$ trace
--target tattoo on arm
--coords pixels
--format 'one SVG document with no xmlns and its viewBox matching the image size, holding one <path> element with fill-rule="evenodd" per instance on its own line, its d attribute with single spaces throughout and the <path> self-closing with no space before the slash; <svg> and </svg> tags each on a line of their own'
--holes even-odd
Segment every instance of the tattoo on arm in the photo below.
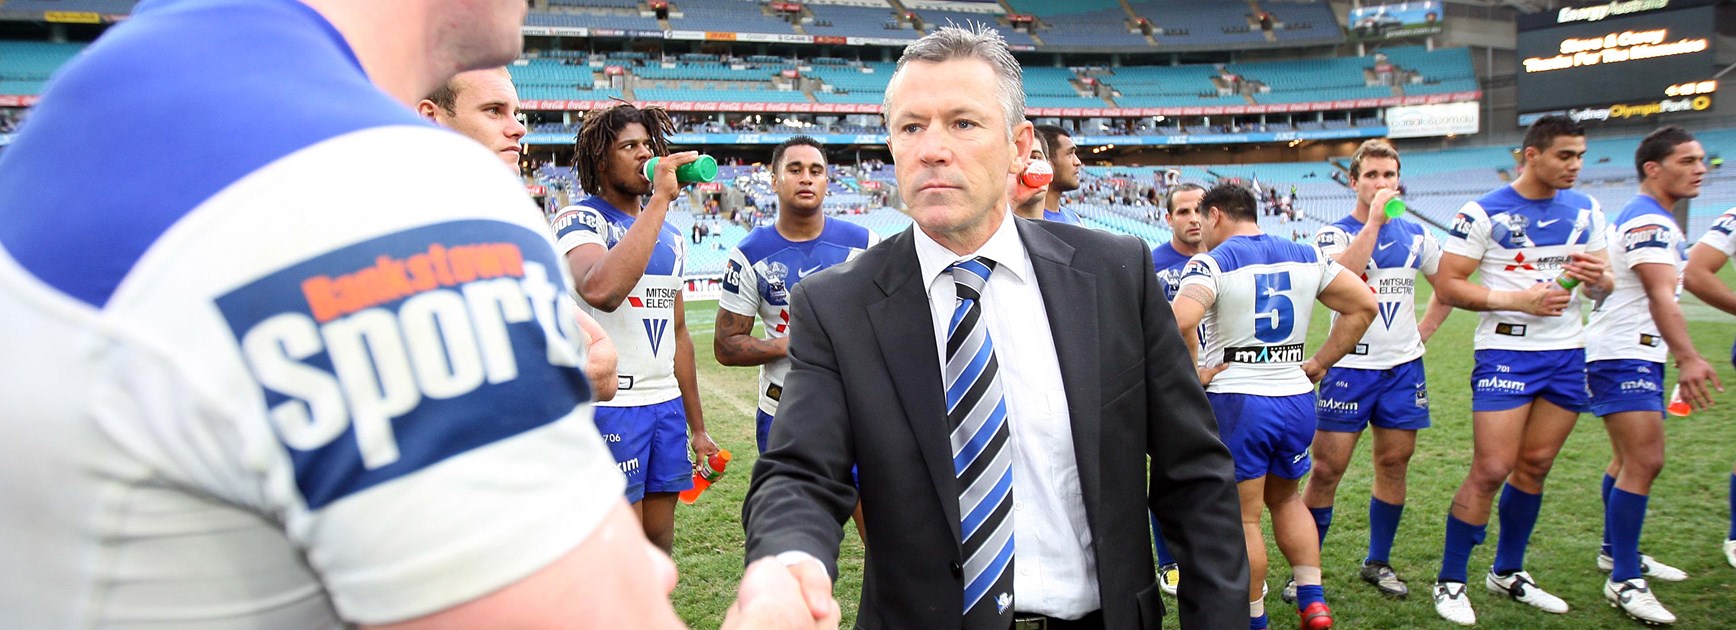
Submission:
<svg viewBox="0 0 1736 630">
<path fill-rule="evenodd" d="M 1197 284 L 1190 284 L 1181 288 L 1177 298 L 1188 298 L 1202 305 L 1203 308 L 1209 311 L 1215 303 L 1215 292 L 1203 285 Z"/>
<path fill-rule="evenodd" d="M 756 338 L 752 334 L 754 318 L 720 310 L 716 323 L 715 347 L 720 362 L 727 365 L 740 366 L 761 365 L 786 356 L 785 352 L 780 344 L 773 340 Z"/>
</svg>

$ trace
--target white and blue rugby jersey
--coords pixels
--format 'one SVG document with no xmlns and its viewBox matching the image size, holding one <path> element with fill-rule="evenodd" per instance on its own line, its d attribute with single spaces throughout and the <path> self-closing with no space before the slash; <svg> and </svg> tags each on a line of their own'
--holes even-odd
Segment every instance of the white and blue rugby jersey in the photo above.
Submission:
<svg viewBox="0 0 1736 630">
<path fill-rule="evenodd" d="M 1736 207 L 1731 207 L 1715 219 L 1713 223 L 1697 242 L 1708 246 L 1730 258 L 1736 258 L 1736 228 Z"/>
<path fill-rule="evenodd" d="M 637 407 L 665 402 L 681 396 L 674 372 L 675 342 L 672 331 L 677 297 L 681 295 L 686 252 L 684 239 L 676 229 L 665 223 L 643 274 L 622 303 L 611 313 L 580 303 L 608 333 L 617 350 L 618 391 L 614 398 L 598 405 L 617 407 Z M 553 223 L 559 251 L 565 254 L 580 246 L 591 244 L 614 248 L 636 221 L 636 217 L 621 211 L 599 196 L 592 196 L 562 210 Z"/>
<path fill-rule="evenodd" d="M 1681 270 L 1685 263 L 1683 239 L 1671 213 L 1652 198 L 1643 194 L 1637 196 L 1625 206 L 1609 229 L 1607 241 L 1614 245 L 1610 249 L 1610 266 L 1615 277 L 1615 290 L 1591 312 L 1586 330 L 1587 360 L 1630 359 L 1657 362 L 1665 361 L 1669 351 L 1650 312 L 1650 301 L 1634 267 L 1641 264 L 1662 264 L 1671 266 L 1677 279 L 1675 292 L 1679 296 Z"/>
<path fill-rule="evenodd" d="M 1598 252 L 1606 249 L 1605 218 L 1595 199 L 1572 190 L 1561 190 L 1549 199 L 1528 200 L 1508 185 L 1465 204 L 1455 216 L 1443 251 L 1479 261 L 1482 284 L 1491 290 L 1522 291 L 1539 282 L 1555 281 L 1573 252 Z M 1583 348 L 1585 343 L 1578 290 L 1573 292 L 1573 301 L 1562 315 L 1554 317 L 1535 316 L 1516 311 L 1488 311 L 1479 313 L 1481 320 L 1474 342 L 1475 348 L 1532 351 Z"/>
<path fill-rule="evenodd" d="M 1180 281 L 1186 264 L 1190 258 L 1177 251 L 1172 242 L 1166 242 L 1153 249 L 1152 255 L 1154 268 L 1159 282 L 1163 290 L 1167 301 L 1173 302 L 1180 287 Z"/>
<path fill-rule="evenodd" d="M 573 309 L 561 307 L 567 274 L 521 185 L 475 142 L 431 126 L 372 85 L 343 37 L 317 13 L 295 0 L 164 0 L 146 2 L 56 75 L 26 128 L 0 158 L 0 431 L 0 617 L 15 627 L 306 628 L 401 621 L 439 611 L 509 586 L 572 551 L 619 501 L 625 483 L 593 426 Z"/>
<path fill-rule="evenodd" d="M 768 340 L 788 336 L 790 294 L 801 280 L 826 268 L 847 261 L 880 241 L 879 236 L 865 227 L 827 217 L 821 234 L 813 240 L 797 242 L 786 240 L 772 225 L 755 228 L 730 253 L 726 266 L 719 306 L 727 311 L 750 318 L 757 315 L 762 321 Z M 787 357 L 761 365 L 758 409 L 769 415 L 776 415 L 783 383 L 790 366 Z"/>
<path fill-rule="evenodd" d="M 1382 225 L 1368 263 L 1360 275 L 1376 297 L 1379 315 L 1353 350 L 1336 364 L 1341 367 L 1385 370 L 1416 359 L 1425 354 L 1418 328 L 1415 287 L 1419 276 L 1433 276 L 1438 269 L 1441 252 L 1438 242 L 1422 226 L 1401 217 L 1390 220 Z M 1319 230 L 1315 236 L 1316 246 L 1324 256 L 1335 257 L 1347 249 L 1352 239 L 1364 229 L 1366 224 L 1348 214 L 1338 221 Z"/>
<path fill-rule="evenodd" d="M 1207 392 L 1284 396 L 1311 393 L 1313 385 L 1299 366 L 1309 357 L 1303 349 L 1316 299 L 1342 268 L 1312 247 L 1265 234 L 1231 237 L 1209 252 L 1194 256 L 1186 266 L 1181 286 L 1201 285 L 1215 292 L 1214 305 L 1203 318 L 1207 338 L 1200 357 L 1206 367 L 1230 364 L 1208 386 Z"/>
</svg>

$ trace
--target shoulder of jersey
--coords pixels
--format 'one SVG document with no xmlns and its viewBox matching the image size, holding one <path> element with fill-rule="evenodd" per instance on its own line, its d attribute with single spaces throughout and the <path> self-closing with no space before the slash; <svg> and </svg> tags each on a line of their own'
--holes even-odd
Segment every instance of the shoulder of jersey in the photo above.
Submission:
<svg viewBox="0 0 1736 630">
<path fill-rule="evenodd" d="M 866 227 L 853 222 L 830 217 L 829 222 L 834 230 L 837 230 L 840 237 L 838 240 L 853 247 L 866 247 L 873 238 L 873 232 Z"/>
<path fill-rule="evenodd" d="M 257 3 L 163 3 L 147 3 L 59 71 L 32 112 L 32 121 L 0 157 L 0 208 L 29 208 L 55 219 L 43 228 L 33 221 L 0 222 L 0 241 L 19 262 L 49 284 L 88 304 L 103 305 L 134 261 L 169 228 L 222 190 L 286 157 L 333 138 L 380 127 L 403 126 L 433 128 L 371 84 L 340 36 L 309 8 L 297 2 Z M 255 74 L 262 67 L 273 68 L 273 78 L 237 91 L 209 78 Z M 89 264 L 68 264 L 61 251 L 87 256 L 101 250 L 106 260 L 102 273 L 88 274 Z M 82 182 L 91 173 L 133 174 L 108 178 L 98 187 Z M 66 168 L 65 155 L 81 155 L 79 168 Z M 162 176 L 136 177 L 140 171 L 161 172 Z"/>
</svg>

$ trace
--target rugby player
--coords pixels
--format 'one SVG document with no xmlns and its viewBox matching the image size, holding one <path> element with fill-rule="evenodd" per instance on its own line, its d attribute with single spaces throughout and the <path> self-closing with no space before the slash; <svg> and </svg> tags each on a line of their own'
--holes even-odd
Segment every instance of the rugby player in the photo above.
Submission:
<svg viewBox="0 0 1736 630">
<path fill-rule="evenodd" d="M 597 406 L 596 423 L 628 480 L 626 495 L 639 511 L 648 538 L 666 552 L 672 551 L 676 494 L 692 487 L 692 464 L 687 455 L 689 447 L 701 462 L 720 451 L 706 432 L 698 391 L 692 342 L 686 326 L 683 290 L 685 239 L 665 218 L 680 189 L 674 170 L 699 158 L 697 152 L 668 153 L 667 139 L 674 127 L 664 110 L 623 104 L 588 114 L 579 134 L 574 158 L 582 186 L 591 196 L 561 211 L 554 221 L 558 250 L 565 252 L 581 302 L 608 332 L 618 349 L 618 387 L 615 399 Z M 661 155 L 652 180 L 643 175 L 646 162 Z"/>
<path fill-rule="evenodd" d="M 1420 322 L 1416 314 L 1415 286 L 1419 277 L 1434 280 L 1441 255 L 1440 246 L 1423 226 L 1401 217 L 1389 219 L 1383 209 L 1398 193 L 1401 162 L 1397 151 L 1383 140 L 1364 141 L 1350 159 L 1349 182 L 1357 197 L 1350 214 L 1316 232 L 1314 245 L 1345 268 L 1359 273 L 1376 299 L 1380 316 L 1352 351 L 1322 379 L 1316 409 L 1319 424 L 1310 451 L 1315 463 L 1302 497 L 1315 521 L 1322 548 L 1332 521 L 1336 490 L 1361 436 L 1372 424 L 1374 476 L 1368 507 L 1369 531 L 1367 552 L 1358 575 L 1388 597 L 1407 597 L 1409 588 L 1388 561 L 1405 502 L 1408 465 L 1415 448 L 1417 431 L 1430 425 L 1428 392 L 1423 362 L 1424 345 L 1451 310 L 1431 297 Z"/>
<path fill-rule="evenodd" d="M 1045 154 L 1049 157 L 1054 173 L 1046 194 L 1043 219 L 1082 226 L 1082 221 L 1076 212 L 1061 205 L 1063 194 L 1077 190 L 1081 187 L 1082 164 L 1070 134 L 1066 129 L 1057 125 L 1037 125 L 1034 130 L 1044 141 Z"/>
<path fill-rule="evenodd" d="M 1683 262 L 1682 235 L 1669 210 L 1680 200 L 1696 197 L 1706 170 L 1702 146 L 1680 127 L 1668 126 L 1649 134 L 1634 152 L 1641 190 L 1611 222 L 1606 240 L 1610 243 L 1610 264 L 1616 289 L 1592 311 L 1587 328 L 1587 373 L 1593 414 L 1602 418 L 1614 452 L 1601 487 L 1605 506 L 1603 546 L 1596 561 L 1600 569 L 1612 572 L 1603 587 L 1604 597 L 1634 619 L 1656 624 L 1673 624 L 1677 618 L 1659 602 L 1648 584 L 1648 579 L 1672 582 L 1686 580 L 1688 574 L 1638 552 L 1651 486 L 1664 464 L 1664 361 L 1666 354 L 1676 357 L 1679 387 L 1691 404 L 1706 406 L 1712 401 L 1708 385 L 1721 388 L 1711 365 L 1694 349 L 1682 311 L 1676 301 Z"/>
<path fill-rule="evenodd" d="M 1494 497 L 1499 489 L 1500 534 L 1494 563 L 1484 580 L 1486 589 L 1550 613 L 1563 614 L 1570 610 L 1564 601 L 1542 589 L 1524 568 L 1524 555 L 1541 506 L 1544 480 L 1578 418 L 1589 406 L 1585 368 L 1585 337 L 1578 297 L 1594 301 L 1606 297 L 1614 284 L 1606 269 L 1606 240 L 1603 214 L 1594 198 L 1572 191 L 1587 147 L 1582 127 L 1564 116 L 1544 116 L 1530 126 L 1523 141 L 1523 173 L 1512 183 L 1465 204 L 1454 218 L 1435 281 L 1436 295 L 1454 307 L 1481 312 L 1472 375 L 1473 463 L 1447 514 L 1442 563 L 1432 592 L 1437 613 L 1452 622 L 1471 626 L 1477 618 L 1466 593 L 1469 553 L 1484 539 Z M 1557 282 L 1561 277 L 1580 284 L 1571 292 Z M 1472 284 L 1467 277 L 1480 271 L 1483 285 Z"/>
<path fill-rule="evenodd" d="M 1292 568 L 1297 587 L 1297 607 L 1304 629 L 1329 628 L 1334 623 L 1322 587 L 1318 542 L 1313 522 L 1297 494 L 1298 481 L 1309 471 L 1308 447 L 1316 426 L 1313 384 L 1352 348 L 1373 320 L 1377 306 L 1363 283 L 1312 247 L 1261 233 L 1257 221 L 1257 202 L 1251 192 L 1236 184 L 1221 184 L 1206 192 L 1200 204 L 1207 211 L 1202 235 L 1210 251 L 1194 256 L 1187 265 L 1174 306 L 1178 328 L 1186 339 L 1196 339 L 1196 327 L 1204 324 L 1206 339 L 1201 375 L 1223 439 L 1231 452 L 1240 496 L 1244 538 L 1250 558 L 1250 628 L 1265 628 L 1267 623 L 1263 601 L 1268 566 L 1265 539 L 1261 531 L 1262 506 L 1271 513 L 1275 540 Z M 1304 358 L 1304 344 L 1316 299 L 1339 315 L 1324 344 L 1312 357 Z"/>
<path fill-rule="evenodd" d="M 424 118 L 476 141 L 494 153 L 514 175 L 519 174 L 522 149 L 520 142 L 527 132 L 523 122 L 516 89 L 505 67 L 462 72 L 454 76 L 416 104 L 416 112 Z M 598 401 L 612 400 L 617 386 L 616 351 L 607 334 L 594 318 L 581 309 L 573 311 L 587 340 L 585 372 Z"/>
</svg>

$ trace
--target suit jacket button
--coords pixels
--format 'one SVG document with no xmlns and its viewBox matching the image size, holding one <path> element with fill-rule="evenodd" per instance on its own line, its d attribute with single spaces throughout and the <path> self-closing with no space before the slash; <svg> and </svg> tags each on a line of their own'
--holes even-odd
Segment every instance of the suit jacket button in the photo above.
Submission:
<svg viewBox="0 0 1736 630">
<path fill-rule="evenodd" d="M 955 561 L 951 563 L 950 568 L 951 573 L 956 577 L 962 577 L 962 566 L 959 562 Z"/>
</svg>

